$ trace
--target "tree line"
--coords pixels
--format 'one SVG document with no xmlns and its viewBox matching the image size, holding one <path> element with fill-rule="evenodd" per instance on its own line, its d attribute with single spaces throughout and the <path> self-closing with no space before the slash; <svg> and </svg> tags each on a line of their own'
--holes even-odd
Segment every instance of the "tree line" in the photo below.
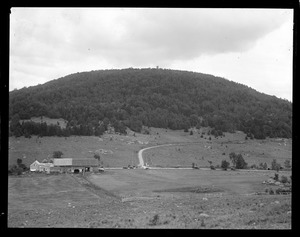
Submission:
<svg viewBox="0 0 300 237">
<path fill-rule="evenodd" d="M 45 129 L 45 124 L 41 129 L 45 136 L 53 133 L 55 129 L 57 134 L 86 135 L 100 134 L 106 130 L 105 123 L 109 123 L 117 130 L 124 131 L 125 126 L 139 133 L 143 126 L 174 129 L 188 129 L 192 127 L 205 127 L 209 126 L 223 132 L 233 132 L 237 130 L 244 131 L 250 138 L 263 139 L 267 137 L 279 137 L 290 138 L 292 134 L 292 103 L 281 99 L 258 92 L 251 88 L 222 78 L 200 73 L 161 69 L 123 69 L 121 70 L 105 70 L 77 73 L 40 85 L 10 92 L 9 103 L 9 115 L 10 121 L 28 119 L 32 117 L 46 116 L 52 118 L 62 118 L 68 121 L 67 129 L 61 131 L 55 126 Z M 21 125 L 24 134 L 28 130 L 33 131 L 28 124 Z"/>
</svg>

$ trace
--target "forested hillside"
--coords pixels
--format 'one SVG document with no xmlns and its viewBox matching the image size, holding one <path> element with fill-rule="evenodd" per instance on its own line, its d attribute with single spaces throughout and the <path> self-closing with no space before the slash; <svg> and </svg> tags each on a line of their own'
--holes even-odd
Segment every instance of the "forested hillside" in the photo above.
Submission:
<svg viewBox="0 0 300 237">
<path fill-rule="evenodd" d="M 77 73 L 40 85 L 10 92 L 9 99 L 10 134 L 16 136 L 33 134 L 42 135 L 55 135 L 66 136 L 74 134 L 79 135 L 100 135 L 108 128 L 108 124 L 112 125 L 117 132 L 125 133 L 126 126 L 137 132 L 141 131 L 142 125 L 154 127 L 176 129 L 186 129 L 192 127 L 209 126 L 224 132 L 232 132 L 236 130 L 240 130 L 252 135 L 256 138 L 261 139 L 268 137 L 281 137 L 290 138 L 292 134 L 292 104 L 284 100 L 258 92 L 246 86 L 219 77 L 198 73 L 183 71 L 160 69 L 132 69 L 105 70 Z M 20 120 L 39 116 L 46 116 L 52 118 L 62 118 L 68 121 L 67 127 L 63 129 L 54 125 L 50 127 L 45 124 L 37 124 L 28 122 L 21 124 Z"/>
</svg>

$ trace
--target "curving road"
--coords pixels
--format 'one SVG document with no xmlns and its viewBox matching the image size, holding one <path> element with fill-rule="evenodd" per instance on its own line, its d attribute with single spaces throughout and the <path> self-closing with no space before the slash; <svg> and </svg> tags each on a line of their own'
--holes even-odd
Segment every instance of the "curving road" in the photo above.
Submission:
<svg viewBox="0 0 300 237">
<path fill-rule="evenodd" d="M 145 165 L 142 154 L 146 150 L 154 148 L 166 146 L 179 145 L 186 145 L 186 143 L 182 144 L 168 144 L 158 145 L 141 149 L 138 153 L 139 165 L 137 165 L 144 169 L 179 169 L 194 169 L 191 167 L 192 168 L 185 167 L 187 168 L 181 167 L 182 168 L 177 168 L 163 167 L 165 168 L 159 167 L 150 167 Z M 248 172 L 255 171 L 260 172 L 264 172 L 268 171 L 272 172 L 274 170 L 264 170 L 240 169 L 236 169 L 236 171 L 241 171 Z M 209 168 L 199 167 L 200 170 L 212 170 Z"/>
<path fill-rule="evenodd" d="M 159 145 L 145 148 L 141 149 L 138 153 L 139 165 L 140 167 L 145 169 L 146 168 L 142 155 L 142 153 L 146 150 L 150 149 L 164 146 L 178 145 L 180 144 L 162 144 L 164 145 Z M 188 169 L 190 169 L 189 167 Z"/>
</svg>

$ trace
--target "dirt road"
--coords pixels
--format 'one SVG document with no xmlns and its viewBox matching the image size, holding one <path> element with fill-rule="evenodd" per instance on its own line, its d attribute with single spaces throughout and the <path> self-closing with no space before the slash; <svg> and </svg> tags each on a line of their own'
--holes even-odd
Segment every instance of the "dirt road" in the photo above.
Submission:
<svg viewBox="0 0 300 237">
<path fill-rule="evenodd" d="M 146 168 L 142 155 L 142 153 L 146 150 L 150 149 L 164 146 L 178 145 L 180 144 L 163 144 L 165 145 L 160 145 L 149 147 L 142 149 L 138 152 L 139 166 L 142 168 Z"/>
</svg>

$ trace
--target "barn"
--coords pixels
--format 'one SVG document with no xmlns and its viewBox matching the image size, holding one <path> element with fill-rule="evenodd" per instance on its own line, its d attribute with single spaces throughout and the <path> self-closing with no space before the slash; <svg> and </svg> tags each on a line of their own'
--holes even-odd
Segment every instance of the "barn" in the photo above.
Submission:
<svg viewBox="0 0 300 237">
<path fill-rule="evenodd" d="M 56 158 L 58 159 L 53 159 L 53 163 L 55 167 L 60 167 L 63 171 L 68 172 L 73 172 L 75 173 L 89 171 L 93 171 L 93 167 L 94 169 L 99 166 L 99 161 L 95 159 L 85 158 Z"/>
</svg>

